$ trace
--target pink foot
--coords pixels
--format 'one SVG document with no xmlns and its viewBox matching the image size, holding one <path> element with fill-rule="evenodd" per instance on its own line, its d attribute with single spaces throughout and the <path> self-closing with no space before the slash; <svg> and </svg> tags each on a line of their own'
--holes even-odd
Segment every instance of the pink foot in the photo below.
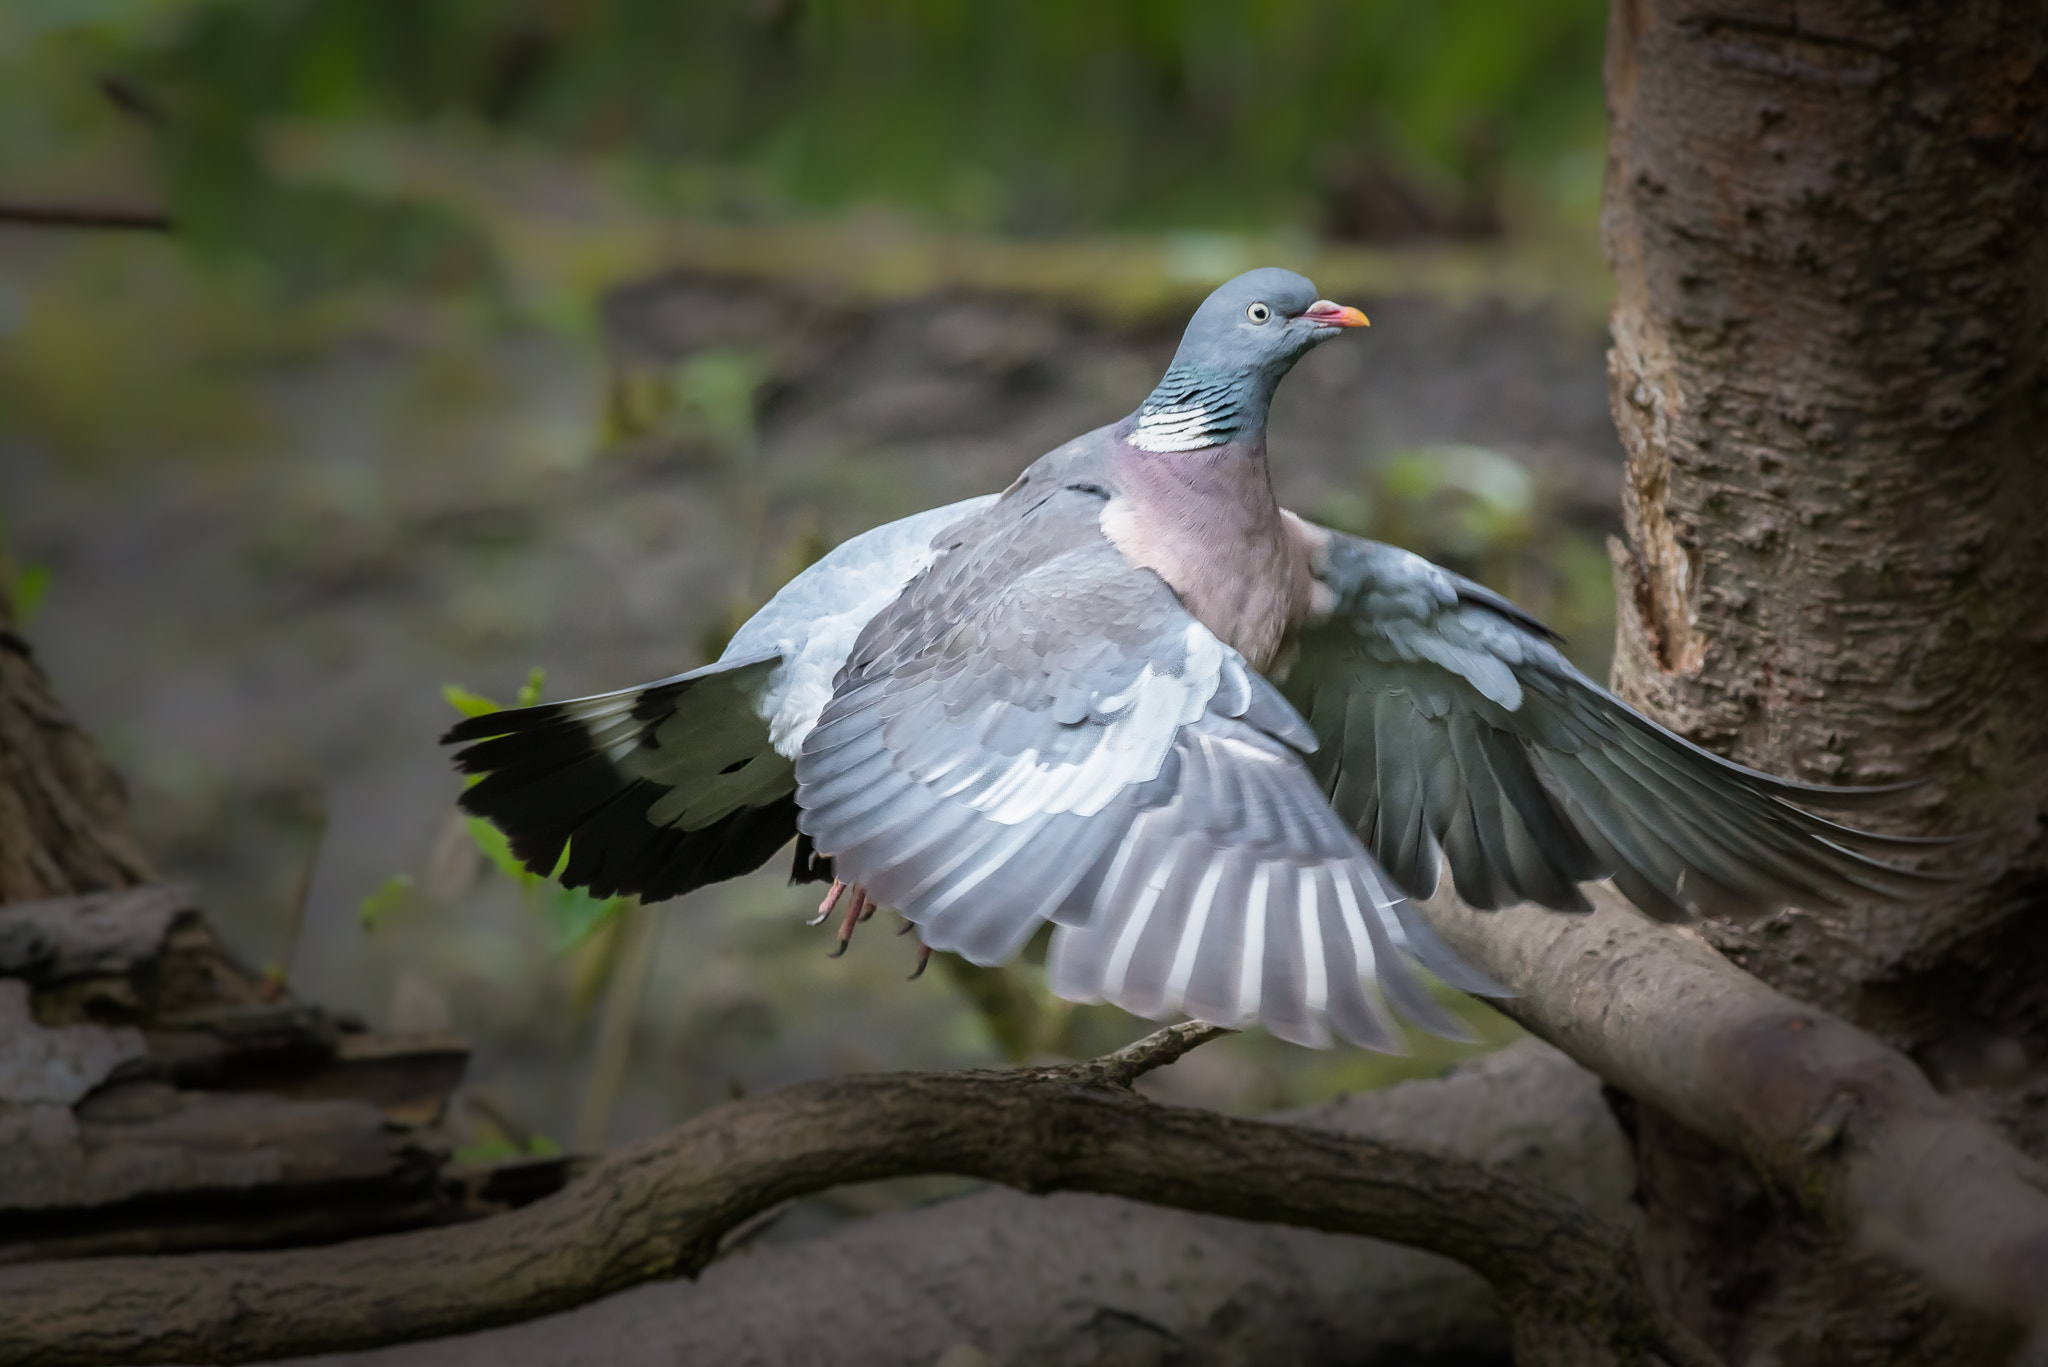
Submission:
<svg viewBox="0 0 2048 1367">
<path fill-rule="evenodd" d="M 856 924 L 872 915 L 874 906 L 865 888 L 854 885 L 839 929 L 836 946 L 827 957 L 838 958 L 846 952 Z M 820 919 L 829 912 L 832 904 L 837 900 L 840 884 L 835 880 L 835 891 L 829 894 L 820 911 Z"/>
<path fill-rule="evenodd" d="M 835 878 L 807 926 L 818 926 L 830 915 L 850 890 L 851 896 L 842 915 L 835 946 L 828 956 L 836 959 L 846 952 L 856 925 L 870 920 L 878 908 L 864 887 L 849 885 Z M 915 968 L 908 978 L 914 981 L 924 973 L 932 952 L 930 947 L 920 942 Z M 908 934 L 915 930 L 915 924 L 906 920 L 896 934 Z"/>
<path fill-rule="evenodd" d="M 806 926 L 815 927 L 823 922 L 839 899 L 847 886 L 835 878 L 818 907 L 816 915 L 806 922 Z"/>
</svg>

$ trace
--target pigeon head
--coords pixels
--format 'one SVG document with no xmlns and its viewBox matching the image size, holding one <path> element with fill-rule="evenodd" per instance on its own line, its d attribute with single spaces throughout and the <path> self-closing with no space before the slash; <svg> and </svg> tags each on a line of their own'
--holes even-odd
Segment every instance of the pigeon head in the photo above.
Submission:
<svg viewBox="0 0 2048 1367">
<path fill-rule="evenodd" d="M 1294 272 L 1270 267 L 1250 271 L 1223 284 L 1208 297 L 1191 318 L 1172 363 L 1155 390 L 1125 424 L 1125 440 L 1137 449 L 1162 452 L 1192 450 L 1250 438 L 1263 431 L 1267 409 L 1277 384 L 1305 351 L 1346 329 L 1368 325 L 1363 312 L 1320 299 L 1310 281 Z"/>
</svg>

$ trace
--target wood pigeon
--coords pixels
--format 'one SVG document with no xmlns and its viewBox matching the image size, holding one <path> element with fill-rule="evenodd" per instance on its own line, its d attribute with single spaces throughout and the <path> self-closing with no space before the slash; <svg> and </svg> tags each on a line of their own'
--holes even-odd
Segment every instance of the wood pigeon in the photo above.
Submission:
<svg viewBox="0 0 2048 1367">
<path fill-rule="evenodd" d="M 1267 1030 L 1302 1044 L 1401 1048 L 1400 1017 L 1453 1036 L 1459 1025 L 1424 989 L 1409 960 L 1465 992 L 1504 991 L 1453 955 L 1407 900 L 1432 893 L 1444 864 L 1467 904 L 1585 909 L 1579 884 L 1609 876 L 1644 912 L 1663 918 L 1912 894 L 1935 876 L 1874 859 L 1921 843 L 1854 830 L 1801 809 L 1866 805 L 1894 790 L 1809 787 L 1729 763 L 1642 717 L 1566 662 L 1546 627 L 1497 594 L 1402 550 L 1315 526 L 1278 507 L 1269 479 L 1264 431 L 1274 389 L 1303 353 L 1367 319 L 1320 297 L 1303 276 L 1268 267 L 1228 281 L 1196 310 L 1166 375 L 1134 413 L 1043 455 L 1002 492 L 918 514 L 854 537 L 798 576 L 739 631 L 717 663 L 635 689 L 465 719 L 445 736 L 474 782 L 460 803 L 501 827 L 528 868 L 597 894 L 666 899 L 755 869 L 795 837 L 797 880 L 834 880 L 819 919 L 849 890 L 840 944 L 875 903 L 899 909 L 925 945 L 989 965 L 1009 960 L 1049 920 L 1048 982 L 1062 998 Z"/>
</svg>

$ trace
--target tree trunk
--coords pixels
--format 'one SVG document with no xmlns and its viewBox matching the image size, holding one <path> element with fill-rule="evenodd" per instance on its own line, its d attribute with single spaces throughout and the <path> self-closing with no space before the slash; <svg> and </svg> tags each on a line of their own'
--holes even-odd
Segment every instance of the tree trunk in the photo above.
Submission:
<svg viewBox="0 0 2048 1367">
<path fill-rule="evenodd" d="M 1603 232 L 1618 286 L 1610 364 L 1612 406 L 1630 459 L 1623 503 L 1632 548 L 1616 555 L 1622 609 L 1613 679 L 1620 695 L 1694 739 L 1760 768 L 1826 783 L 1922 782 L 1897 802 L 1897 830 L 1976 833 L 1955 891 L 1931 906 L 1790 911 L 1757 924 L 1706 926 L 1709 939 L 1742 968 L 1885 1037 L 2036 1154 L 2048 1136 L 2048 915 L 2048 536 L 2048 26 L 2041 4 L 1850 0 L 1615 0 L 1606 75 L 1613 126 Z M 1733 1363 L 1975 1362 L 1961 1317 L 1779 1200 L 1743 1163 L 1644 1107 L 1633 1119 L 1653 1271 L 1671 1305 Z"/>
<path fill-rule="evenodd" d="M 293 998 L 283 984 L 253 972 L 225 947 L 184 891 L 155 885 L 131 821 L 123 784 L 89 737 L 65 712 L 14 624 L 0 562 L 0 1262 L 313 1242 L 474 1217 L 547 1194 L 567 1179 L 568 1159 L 453 1172 L 439 1119 L 467 1060 L 468 1044 L 450 1035 L 382 1035 Z"/>
<path fill-rule="evenodd" d="M 131 823 L 124 786 L 89 738 L 64 712 L 16 625 L 5 583 L 13 576 L 0 574 L 0 905 L 133 887 L 150 879 L 152 871 Z"/>
</svg>

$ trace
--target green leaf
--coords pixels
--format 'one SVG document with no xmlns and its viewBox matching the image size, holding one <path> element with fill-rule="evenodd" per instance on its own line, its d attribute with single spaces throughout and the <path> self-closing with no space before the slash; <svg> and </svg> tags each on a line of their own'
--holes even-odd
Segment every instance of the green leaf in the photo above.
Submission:
<svg viewBox="0 0 2048 1367">
<path fill-rule="evenodd" d="M 51 570 L 46 564 L 31 564 L 22 567 L 15 576 L 11 594 L 18 621 L 25 626 L 30 622 L 43 601 L 51 582 Z"/>
<path fill-rule="evenodd" d="M 484 818 L 473 816 L 466 818 L 466 826 L 477 848 L 500 872 L 520 883 L 524 888 L 538 886 L 543 880 L 537 875 L 529 871 L 511 849 L 507 837 L 494 825 Z"/>
<path fill-rule="evenodd" d="M 410 874 L 398 873 L 390 876 L 372 893 L 359 903 L 359 916 L 362 927 L 366 932 L 374 931 L 392 916 L 405 910 L 414 902 L 416 895 L 416 881 Z"/>
<path fill-rule="evenodd" d="M 716 439 L 739 445 L 751 442 L 755 434 L 757 394 L 769 377 L 761 360 L 747 352 L 724 348 L 710 348 L 692 355 L 680 364 L 676 373 L 676 397 L 680 403 L 700 416 Z"/>
<path fill-rule="evenodd" d="M 459 1164 L 480 1166 L 500 1163 L 524 1157 L 553 1157 L 563 1153 L 562 1145 L 546 1135 L 537 1133 L 529 1137 L 523 1149 L 510 1138 L 496 1137 L 456 1149 L 452 1155 L 452 1161 Z"/>
<path fill-rule="evenodd" d="M 515 696 L 515 705 L 520 708 L 532 707 L 540 701 L 545 679 L 545 672 L 541 666 L 533 666 L 530 670 L 526 683 L 520 688 Z"/>
<path fill-rule="evenodd" d="M 500 704 L 482 695 L 470 691 L 459 685 L 450 683 L 443 686 L 442 695 L 449 705 L 466 717 L 483 716 L 503 709 Z"/>
<path fill-rule="evenodd" d="M 513 852 L 505 835 L 487 820 L 470 816 L 465 822 L 473 842 L 495 868 L 518 883 L 530 897 L 538 897 L 539 909 L 550 927 L 556 952 L 568 952 L 597 932 L 630 903 L 629 897 L 597 898 L 580 889 L 565 888 L 554 883 L 568 863 L 569 852 L 567 847 L 547 878 L 530 871 Z"/>
<path fill-rule="evenodd" d="M 484 695 L 473 692 L 458 684 L 449 683 L 442 686 L 442 696 L 449 705 L 466 717 L 484 716 L 504 709 L 503 705 Z M 545 680 L 545 670 L 538 665 L 530 669 L 527 679 L 515 693 L 514 707 L 525 708 L 537 704 L 540 700 Z"/>
<path fill-rule="evenodd" d="M 630 905 L 632 899 L 623 897 L 600 899 L 592 897 L 581 890 L 555 887 L 543 907 L 554 933 L 554 947 L 557 953 L 566 953 L 590 938 Z"/>
<path fill-rule="evenodd" d="M 495 1164 L 523 1156 L 522 1151 L 508 1139 L 495 1138 L 478 1143 L 457 1148 L 450 1157 L 455 1164 L 481 1166 Z"/>
</svg>

